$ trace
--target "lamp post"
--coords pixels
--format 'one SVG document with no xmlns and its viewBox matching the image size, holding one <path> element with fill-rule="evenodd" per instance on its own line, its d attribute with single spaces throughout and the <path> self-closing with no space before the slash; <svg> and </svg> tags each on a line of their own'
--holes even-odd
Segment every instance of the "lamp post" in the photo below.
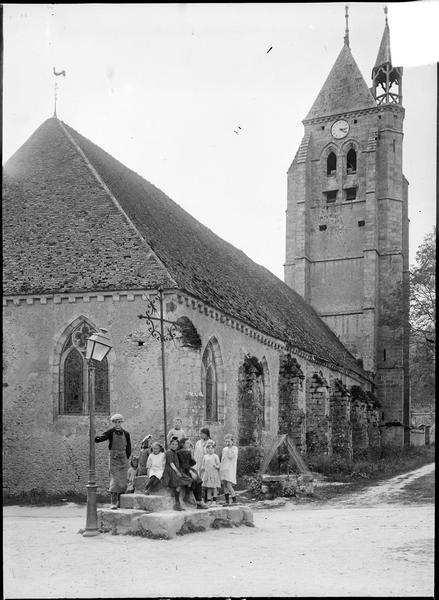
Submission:
<svg viewBox="0 0 439 600">
<path fill-rule="evenodd" d="M 151 336 L 161 342 L 161 359 L 162 381 L 163 407 L 164 435 L 164 439 L 165 449 L 167 449 L 167 418 L 166 393 L 165 358 L 164 345 L 165 341 L 170 341 L 175 339 L 179 336 L 178 331 L 179 327 L 177 323 L 163 318 L 163 288 L 159 287 L 158 294 L 146 299 L 147 307 L 144 314 L 138 316 L 139 319 L 145 319 L 148 330 Z M 158 321 L 160 325 L 160 330 L 156 329 L 154 321 Z M 166 333 L 164 327 L 165 322 L 167 325 Z M 153 316 L 158 312 L 159 316 Z"/>
<path fill-rule="evenodd" d="M 97 491 L 95 467 L 95 373 L 96 363 L 102 361 L 111 350 L 112 345 L 106 329 L 100 328 L 100 331 L 91 335 L 87 341 L 86 359 L 88 365 L 89 383 L 88 387 L 89 397 L 89 470 L 87 488 L 87 503 L 86 524 L 83 536 L 88 537 L 95 536 L 99 534 L 97 518 Z"/>
</svg>

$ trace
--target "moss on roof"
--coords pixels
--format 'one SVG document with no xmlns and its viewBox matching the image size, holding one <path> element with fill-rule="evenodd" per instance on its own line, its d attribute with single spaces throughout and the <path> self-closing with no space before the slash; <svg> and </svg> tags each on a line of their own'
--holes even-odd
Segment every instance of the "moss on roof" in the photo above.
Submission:
<svg viewBox="0 0 439 600">
<path fill-rule="evenodd" d="M 15 238 L 19 236 L 27 257 L 44 249 L 42 259 L 55 274 L 55 285 L 51 283 L 51 290 L 61 283 L 64 291 L 150 288 L 157 284 L 182 289 L 213 307 L 273 337 L 291 342 L 295 347 L 312 354 L 317 358 L 352 370 L 364 377 L 365 373 L 332 331 L 300 296 L 269 271 L 253 261 L 241 251 L 219 237 L 185 211 L 160 190 L 68 126 L 49 118 L 5 166 L 7 196 L 8 227 Z M 96 247 L 97 256 L 87 255 L 88 260 L 78 265 L 73 242 L 80 236 L 82 250 L 86 252 L 94 228 L 87 227 L 88 221 L 100 218 L 111 227 L 110 237 L 116 235 L 119 243 L 127 236 L 131 243 L 136 237 L 104 190 L 92 175 L 83 158 L 64 133 L 64 126 L 139 232 L 144 242 L 121 252 L 113 246 L 105 251 L 107 258 L 113 257 L 102 280 L 101 251 Z M 4 293 L 35 293 L 39 289 L 31 279 L 24 263 L 18 268 L 11 267 L 11 262 L 18 257 L 9 236 L 6 261 L 10 265 Z M 19 220 L 16 205 L 22 209 L 26 204 L 27 222 L 42 212 L 50 220 L 51 232 L 44 226 L 26 241 L 27 229 Z M 63 276 L 53 255 L 60 250 L 63 257 Z M 40 292 L 47 288 L 46 282 L 41 281 Z M 83 211 L 83 219 L 78 221 L 78 212 Z M 79 278 L 69 272 L 79 270 Z M 50 238 L 56 242 L 49 246 Z M 36 194 L 38 202 L 33 203 Z"/>
</svg>

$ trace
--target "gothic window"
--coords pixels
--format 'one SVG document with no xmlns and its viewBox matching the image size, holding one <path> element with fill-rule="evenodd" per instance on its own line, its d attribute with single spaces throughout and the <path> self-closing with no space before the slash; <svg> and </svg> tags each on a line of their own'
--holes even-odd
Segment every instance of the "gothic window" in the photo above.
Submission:
<svg viewBox="0 0 439 600">
<path fill-rule="evenodd" d="M 64 412 L 67 414 L 82 414 L 83 410 L 84 386 L 84 378 L 83 359 L 79 351 L 74 348 L 69 351 L 64 362 Z"/>
<path fill-rule="evenodd" d="M 68 332 L 60 356 L 60 362 L 59 375 L 60 379 L 59 392 L 59 414 L 79 415 L 89 414 L 89 375 L 88 364 L 85 357 L 87 338 L 96 330 L 87 323 L 82 321 Z M 95 378 L 95 412 L 108 414 L 110 409 L 109 400 L 108 363 L 106 357 L 102 362 L 96 363 Z"/>
<path fill-rule="evenodd" d="M 352 148 L 348 151 L 346 159 L 346 164 L 347 174 L 356 173 L 357 169 L 357 156 L 356 151 Z"/>
<path fill-rule="evenodd" d="M 330 152 L 327 158 L 327 174 L 328 176 L 336 174 L 337 160 L 336 156 L 334 152 Z"/>
<path fill-rule="evenodd" d="M 202 390 L 205 400 L 205 421 L 209 423 L 218 422 L 223 422 L 224 418 L 224 393 L 223 364 L 219 347 L 216 338 L 212 338 L 207 345 L 202 358 L 201 380 Z"/>
<path fill-rule="evenodd" d="M 206 372 L 206 421 L 217 421 L 217 396 L 216 379 L 216 375 L 213 366 L 210 364 Z"/>
<path fill-rule="evenodd" d="M 96 364 L 95 375 L 95 413 L 109 413 L 109 398 L 108 375 L 108 362 L 106 357 L 104 360 Z"/>
<path fill-rule="evenodd" d="M 216 422 L 218 419 L 217 385 L 216 366 L 211 344 L 209 343 L 203 356 L 202 367 L 202 382 L 203 392 L 205 399 L 205 418 L 207 422 Z"/>
</svg>

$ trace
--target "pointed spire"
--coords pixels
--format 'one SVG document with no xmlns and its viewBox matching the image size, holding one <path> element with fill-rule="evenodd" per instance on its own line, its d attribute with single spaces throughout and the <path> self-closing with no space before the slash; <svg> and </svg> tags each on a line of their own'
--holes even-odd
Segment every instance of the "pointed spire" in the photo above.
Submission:
<svg viewBox="0 0 439 600">
<path fill-rule="evenodd" d="M 346 3 L 345 8 L 345 16 L 346 24 L 344 40 L 344 45 L 348 47 L 349 47 L 349 26 L 348 22 L 349 16 L 348 10 L 348 6 Z"/>
<path fill-rule="evenodd" d="M 375 107 L 375 101 L 352 55 L 350 48 L 345 44 L 342 48 L 328 76 L 310 110 L 306 117 L 306 120 L 356 110 Z"/>
<path fill-rule="evenodd" d="M 390 33 L 388 23 L 388 19 L 387 15 L 388 11 L 387 4 L 384 8 L 385 18 L 385 26 L 380 46 L 375 64 L 375 68 L 376 68 L 387 63 L 391 64 L 390 36 Z"/>
</svg>

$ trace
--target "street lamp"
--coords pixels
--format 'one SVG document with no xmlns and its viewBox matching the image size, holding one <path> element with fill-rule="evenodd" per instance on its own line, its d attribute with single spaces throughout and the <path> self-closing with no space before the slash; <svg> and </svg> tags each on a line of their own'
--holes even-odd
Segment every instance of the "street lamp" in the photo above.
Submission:
<svg viewBox="0 0 439 600">
<path fill-rule="evenodd" d="M 91 335 L 87 341 L 86 358 L 88 366 L 89 382 L 88 390 L 89 394 L 89 473 L 87 486 L 87 503 L 86 526 L 82 536 L 88 537 L 98 535 L 99 531 L 97 520 L 97 500 L 96 495 L 97 491 L 95 467 L 95 374 L 96 362 L 101 362 L 107 356 L 111 349 L 112 345 L 106 329 L 100 328 L 99 332 Z"/>
<path fill-rule="evenodd" d="M 163 288 L 159 287 L 158 294 L 150 298 L 146 297 L 147 307 L 144 315 L 138 315 L 138 319 L 145 319 L 148 330 L 151 336 L 161 342 L 161 359 L 162 381 L 163 407 L 164 433 L 164 440 L 165 450 L 167 447 L 167 418 L 166 395 L 165 360 L 164 342 L 174 340 L 179 337 L 179 326 L 177 322 L 164 319 L 163 314 Z M 154 321 L 158 321 L 160 325 L 160 331 L 155 328 Z M 164 323 L 167 323 L 167 331 L 164 330 Z M 159 317 L 154 316 L 158 311 Z"/>
</svg>

